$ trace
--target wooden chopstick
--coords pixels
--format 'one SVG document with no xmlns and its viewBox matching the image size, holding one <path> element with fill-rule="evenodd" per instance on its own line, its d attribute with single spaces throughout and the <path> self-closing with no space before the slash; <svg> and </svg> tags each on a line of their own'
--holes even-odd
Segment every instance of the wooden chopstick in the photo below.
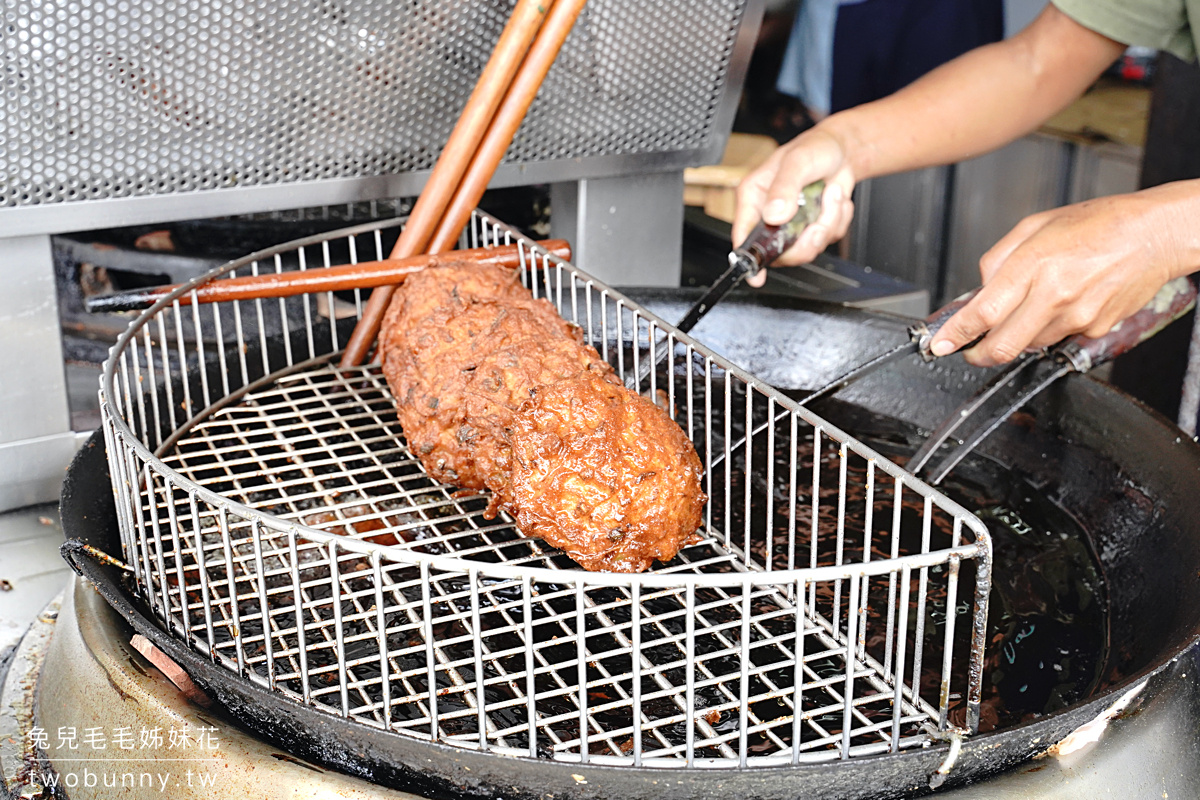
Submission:
<svg viewBox="0 0 1200 800">
<path fill-rule="evenodd" d="M 402 283 L 411 273 L 442 264 L 467 261 L 484 266 L 490 265 L 514 268 L 520 265 L 521 259 L 517 244 L 494 247 L 456 250 L 434 255 L 420 255 L 322 268 L 247 276 L 210 281 L 179 297 L 178 302 L 183 305 L 288 297 L 301 294 L 377 287 Z M 109 312 L 146 309 L 177 288 L 178 284 L 87 298 L 85 305 L 89 312 Z M 558 258 L 569 259 L 572 254 L 566 240 L 544 240 L 540 245 Z"/>
<path fill-rule="evenodd" d="M 538 34 L 553 0 L 519 0 L 440 155 L 391 254 L 394 259 L 429 252 L 427 245 L 472 159 L 525 56 Z M 356 326 L 342 360 L 342 365 L 357 365 L 361 363 L 374 340 L 394 289 L 385 285 L 374 289 L 363 311 L 364 318 Z"/>
<path fill-rule="evenodd" d="M 587 0 L 557 0 L 547 13 L 545 22 L 524 59 L 471 162 L 467 174 L 450 201 L 450 207 L 440 215 L 440 222 L 427 243 L 427 252 L 440 253 L 453 245 L 512 141 L 514 134 Z M 346 367 L 360 365 L 376 339 L 393 290 L 381 286 L 373 292 L 349 340 L 340 365 Z"/>
<path fill-rule="evenodd" d="M 516 133 L 564 42 L 587 0 L 558 0 L 513 82 L 489 129 L 473 159 L 430 242 L 429 252 L 441 252 L 454 246 L 462 229 L 468 222 Z"/>
</svg>

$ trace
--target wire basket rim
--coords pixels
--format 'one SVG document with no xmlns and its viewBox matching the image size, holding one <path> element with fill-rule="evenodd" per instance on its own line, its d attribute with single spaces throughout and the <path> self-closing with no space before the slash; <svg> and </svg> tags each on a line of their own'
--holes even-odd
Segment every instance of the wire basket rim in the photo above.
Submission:
<svg viewBox="0 0 1200 800">
<path fill-rule="evenodd" d="M 248 264 L 325 241 L 402 225 L 408 216 L 399 216 L 318 233 L 265 248 L 216 267 L 174 288 L 136 316 L 110 349 L 100 381 L 99 400 L 103 423 L 111 426 L 115 444 L 132 450 L 140 459 L 183 491 L 198 493 L 216 508 L 277 532 L 328 545 L 335 543 L 344 550 L 377 559 L 467 574 L 482 573 L 508 579 L 599 586 L 637 586 L 652 589 L 677 588 L 774 586 L 890 574 L 905 568 L 917 569 L 955 559 L 978 559 L 990 565 L 992 544 L 986 526 L 974 513 L 781 392 L 716 353 L 633 300 L 552 253 L 541 251 L 537 257 L 577 275 L 585 286 L 592 285 L 617 301 L 617 307 L 630 307 L 673 340 L 715 362 L 775 403 L 779 410 L 795 413 L 800 419 L 892 477 L 926 500 L 936 500 L 939 507 L 954 517 L 956 530 L 969 532 L 971 541 L 926 553 L 833 565 L 720 573 L 656 572 L 627 573 L 587 570 L 577 566 L 560 569 L 479 562 L 454 556 L 436 555 L 336 534 L 284 519 L 219 494 L 183 476 L 150 450 L 112 407 L 109 398 L 116 396 L 115 375 L 119 365 L 117 357 L 156 314 L 203 285 Z M 223 397 L 184 420 L 177 429 L 184 429 L 205 417 Z M 487 213 L 476 210 L 477 218 L 516 236 L 512 228 Z M 260 381 L 274 380 L 299 367 L 299 363 L 263 376 Z"/>
</svg>

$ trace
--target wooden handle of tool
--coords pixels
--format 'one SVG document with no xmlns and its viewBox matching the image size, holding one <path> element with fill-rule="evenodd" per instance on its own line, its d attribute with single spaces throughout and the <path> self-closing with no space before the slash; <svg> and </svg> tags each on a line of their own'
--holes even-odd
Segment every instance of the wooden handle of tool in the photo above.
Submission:
<svg viewBox="0 0 1200 800">
<path fill-rule="evenodd" d="M 1185 276 L 1166 283 L 1147 305 L 1112 328 L 1108 334 L 1097 338 L 1091 338 L 1078 334 L 1068 338 L 1056 348 L 1058 355 L 1071 364 L 1074 369 L 1081 373 L 1119 356 L 1155 335 L 1196 305 L 1197 291 L 1193 283 Z"/>
<path fill-rule="evenodd" d="M 478 204 L 497 167 L 510 146 L 517 131 L 563 44 L 587 0 L 557 0 L 496 114 L 488 131 L 430 243 L 430 252 L 437 252 L 452 247 Z"/>
<path fill-rule="evenodd" d="M 468 262 L 482 266 L 501 266 L 511 268 L 519 266 L 521 258 L 517 244 L 494 247 L 452 251 L 436 255 L 422 255 L 322 268 L 247 276 L 211 281 L 178 298 L 180 305 L 190 305 L 195 297 L 197 304 L 288 297 L 303 294 L 357 289 L 400 284 L 410 274 L 445 263 Z M 103 312 L 143 310 L 179 287 L 175 286 L 163 286 L 149 289 L 88 298 L 85 302 L 88 312 Z M 546 240 L 538 243 L 558 258 L 569 259 L 572 253 L 566 240 Z"/>
<path fill-rule="evenodd" d="M 477 148 L 487 132 L 494 116 L 545 20 L 551 0 L 519 0 L 435 165 L 391 254 L 395 259 L 427 252 L 441 252 L 427 247 Z M 341 361 L 343 367 L 361 364 L 375 339 L 395 287 L 381 286 L 373 291 L 353 332 Z"/>
</svg>

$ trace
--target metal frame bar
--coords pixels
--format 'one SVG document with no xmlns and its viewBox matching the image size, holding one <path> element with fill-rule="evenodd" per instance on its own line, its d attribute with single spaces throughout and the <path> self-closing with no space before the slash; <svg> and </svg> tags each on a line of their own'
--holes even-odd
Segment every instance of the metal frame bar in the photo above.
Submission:
<svg viewBox="0 0 1200 800">
<path fill-rule="evenodd" d="M 430 480 L 406 449 L 378 366 L 338 372 L 308 305 L 244 304 L 193 315 L 180 314 L 177 298 L 202 282 L 268 263 L 277 269 L 312 268 L 299 254 L 320 245 L 328 266 L 331 243 L 379 249 L 379 231 L 400 221 L 367 224 L 252 254 L 182 288 L 144 313 L 120 339 L 105 370 L 102 404 L 127 559 L 156 615 L 214 661 L 283 696 L 360 723 L 469 749 L 604 764 L 732 768 L 849 758 L 917 746 L 948 725 L 951 680 L 967 688 L 968 722 L 977 716 L 990 544 L 985 527 L 964 508 L 569 264 L 553 257 L 499 222 L 480 213 L 463 236 L 465 244 L 520 243 L 527 286 L 577 323 L 631 376 L 657 346 L 671 347 L 670 368 L 646 375 L 645 385 L 664 389 L 682 427 L 696 438 L 700 403 L 705 409 L 702 456 L 708 467 L 709 515 L 701 540 L 656 573 L 583 573 L 539 541 L 522 538 L 507 518 L 483 520 L 484 496 L 457 493 Z M 965 561 L 975 563 L 974 610 L 969 662 L 953 655 L 954 625 L 936 625 L 937 597 L 954 598 Z M 900 551 L 899 503 L 921 508 L 921 547 Z M 761 517 L 751 486 L 764 477 L 793 497 Z M 267 348 L 303 318 L 309 348 Z M 225 395 L 209 403 L 214 381 L 184 377 L 200 366 L 221 368 Z M 889 555 L 872 554 L 875 518 L 893 526 Z M 925 663 L 940 667 L 938 692 L 926 697 L 920 681 Z M 875 491 L 879 472 L 893 476 L 897 489 L 890 498 Z M 867 629 L 887 628 L 886 644 L 868 646 Z M 806 506 L 811 512 L 811 536 L 795 537 Z M 863 537 L 846 527 L 849 513 L 861 513 Z M 917 580 L 914 624 L 908 626 L 912 581 Z M 872 601 L 879 593 L 887 580 L 887 605 Z M 735 422 L 753 433 L 735 441 Z M 836 482 L 820 478 L 837 463 Z M 237 351 L 237 366 L 218 354 Z"/>
</svg>

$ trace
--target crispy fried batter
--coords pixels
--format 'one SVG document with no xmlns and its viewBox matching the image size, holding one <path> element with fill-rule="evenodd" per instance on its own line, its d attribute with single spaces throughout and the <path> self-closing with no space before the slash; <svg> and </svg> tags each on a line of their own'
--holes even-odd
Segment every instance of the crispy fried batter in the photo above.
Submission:
<svg viewBox="0 0 1200 800">
<path fill-rule="evenodd" d="M 521 284 L 516 270 L 495 266 L 484 266 L 468 263 L 449 263 L 411 275 L 401 286 L 390 304 L 382 326 L 383 331 L 397 331 L 403 336 L 438 313 L 455 314 L 476 303 L 491 301 L 528 309 L 544 324 L 582 342 L 581 332 L 561 317 L 553 306 L 544 299 L 535 299 Z M 389 336 L 382 340 L 386 349 Z"/>
<path fill-rule="evenodd" d="M 499 267 L 482 268 L 468 263 L 450 263 L 409 276 L 396 292 L 385 316 L 382 328 L 385 332 L 398 332 L 402 335 L 416 325 L 428 319 L 439 309 L 462 309 L 472 302 L 501 300 L 511 296 L 516 299 L 532 297 L 521 285 L 516 271 Z"/>
<path fill-rule="evenodd" d="M 589 370 L 608 375 L 613 371 L 592 348 L 577 344 L 557 314 L 552 322 L 528 308 L 488 301 L 472 303 L 453 313 L 443 307 L 410 330 L 392 329 L 383 371 L 398 401 L 398 418 L 411 448 L 422 461 L 428 473 L 437 480 L 467 488 L 503 488 L 509 471 L 509 449 L 504 433 L 521 404 L 530 399 L 532 388 Z"/>
<path fill-rule="evenodd" d="M 462 264 L 432 268 L 408 278 L 389 306 L 381 342 L 384 373 L 397 400 L 399 420 L 409 444 L 431 477 L 458 487 L 493 490 L 489 516 L 498 505 L 514 513 L 521 532 L 562 548 L 588 570 L 644 571 L 655 559 L 670 560 L 700 523 L 700 510 L 706 500 L 699 483 L 700 465 L 693 447 L 675 423 L 652 403 L 623 388 L 610 367 L 545 300 L 536 300 L 505 268 Z"/>
<path fill-rule="evenodd" d="M 540 538 L 561 549 L 587 569 L 635 572 L 644 570 L 655 560 L 670 561 L 700 524 L 705 497 L 700 484 L 701 464 L 691 443 L 664 411 L 648 400 L 596 376 L 587 374 L 536 389 L 534 401 L 514 419 L 511 436 L 512 474 L 501 505 L 515 516 L 519 529 L 526 535 Z"/>
</svg>

